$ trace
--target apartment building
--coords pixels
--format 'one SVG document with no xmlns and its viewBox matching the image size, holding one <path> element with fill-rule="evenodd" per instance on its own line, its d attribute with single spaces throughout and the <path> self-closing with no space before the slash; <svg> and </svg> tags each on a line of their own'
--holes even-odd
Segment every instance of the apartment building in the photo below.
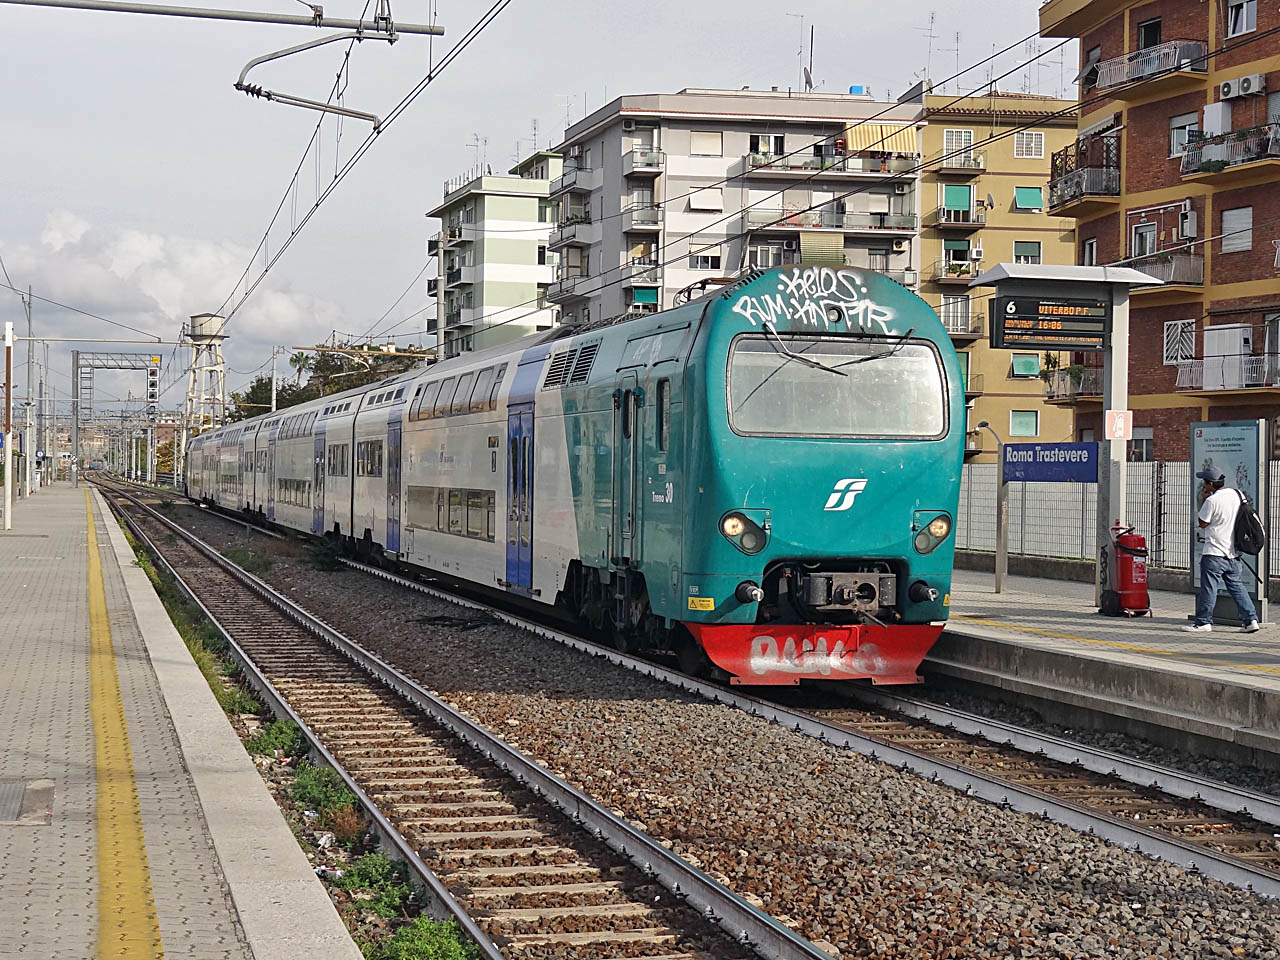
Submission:
<svg viewBox="0 0 1280 960">
<path fill-rule="evenodd" d="M 548 194 L 551 181 L 561 176 L 561 159 L 557 153 L 540 150 L 513 167 L 507 176 L 494 176 L 481 169 L 445 182 L 443 202 L 426 215 L 440 220 L 441 230 L 428 241 L 428 256 L 437 256 L 438 274 L 427 281 L 427 295 L 436 299 L 435 335 L 442 357 L 518 338 L 556 323 L 555 310 L 544 294 L 555 278 L 556 255 L 549 251 L 548 238 L 555 225 Z"/>
<path fill-rule="evenodd" d="M 1074 222 L 1048 212 L 1047 197 L 1051 154 L 1074 140 L 1077 120 L 1075 101 L 994 91 L 986 95 L 961 98 L 924 93 L 915 101 L 923 108 L 921 133 L 924 162 L 920 186 L 922 210 L 920 295 L 938 311 L 957 348 L 965 374 L 970 423 L 966 453 L 972 459 L 995 462 L 996 450 L 990 435 L 973 426 L 985 419 L 1004 440 L 1068 440 L 1073 438 L 1073 408 L 1045 402 L 1044 366 L 1058 363 L 1058 357 L 990 348 L 987 315 L 991 290 L 970 291 L 968 284 L 988 267 L 1003 262 L 1065 264 L 1075 263 Z"/>
<path fill-rule="evenodd" d="M 549 188 L 558 219 L 548 245 L 559 257 L 559 270 L 547 298 L 560 306 L 564 322 L 583 322 L 672 307 L 690 287 L 734 275 L 747 266 L 771 267 L 796 262 L 847 264 L 878 269 L 913 287 L 917 281 L 918 200 L 916 106 L 876 101 L 865 95 L 685 89 L 677 93 L 623 96 L 571 126 L 556 151 L 564 156 L 564 170 Z M 874 121 L 851 127 L 851 123 L 876 116 Z"/>
<path fill-rule="evenodd" d="M 1120 0 L 1050 0 L 1039 9 L 1041 36 L 1079 38 L 1081 115 L 1076 140 L 1053 155 L 1048 211 L 1077 220 L 1077 263 L 1102 264 L 1124 261 L 1164 282 L 1131 291 L 1130 406 L 1134 411 L 1133 459 L 1186 459 L 1190 422 L 1217 419 L 1276 418 L 1280 413 L 1280 60 L 1280 36 L 1267 34 L 1280 26 L 1280 7 L 1251 0 L 1166 0 L 1139 4 Z M 1077 355 L 1051 386 L 1051 394 L 1076 405 L 1079 438 L 1098 438 L 1101 418 L 1100 379 L 1096 355 Z"/>
</svg>

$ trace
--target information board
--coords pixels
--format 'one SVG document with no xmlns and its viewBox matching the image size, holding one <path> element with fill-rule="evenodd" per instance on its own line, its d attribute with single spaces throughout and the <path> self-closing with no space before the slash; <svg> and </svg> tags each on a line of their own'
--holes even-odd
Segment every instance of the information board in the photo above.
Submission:
<svg viewBox="0 0 1280 960">
<path fill-rule="evenodd" d="M 1203 549 L 1203 535 L 1196 518 L 1202 502 L 1203 481 L 1193 476 L 1202 470 L 1216 468 L 1225 474 L 1227 487 L 1242 491 L 1252 500 L 1264 524 L 1269 528 L 1266 492 L 1266 420 L 1246 420 L 1218 422 L 1198 422 L 1191 425 L 1190 461 L 1189 478 L 1191 487 L 1190 500 L 1191 575 L 1193 587 L 1198 589 L 1200 578 L 1200 561 Z M 1243 581 L 1258 608 L 1259 617 L 1264 619 L 1264 611 L 1260 605 L 1259 584 L 1253 574 L 1242 567 Z M 1254 569 L 1266 570 L 1266 548 L 1261 556 L 1246 558 Z M 1228 616 L 1235 611 L 1234 604 L 1228 600 L 1225 605 Z M 1225 597 L 1225 591 L 1220 591 L 1220 597 Z"/>
<path fill-rule="evenodd" d="M 991 347 L 1001 349 L 1029 349 L 1101 351 L 1108 345 L 1112 321 L 1112 305 L 1110 299 L 1020 296 L 996 296 L 990 303 Z"/>
<path fill-rule="evenodd" d="M 1067 482 L 1096 483 L 1098 476 L 1098 444 L 1094 442 L 1064 443 L 1006 443 L 1003 447 L 1003 482 Z"/>
</svg>

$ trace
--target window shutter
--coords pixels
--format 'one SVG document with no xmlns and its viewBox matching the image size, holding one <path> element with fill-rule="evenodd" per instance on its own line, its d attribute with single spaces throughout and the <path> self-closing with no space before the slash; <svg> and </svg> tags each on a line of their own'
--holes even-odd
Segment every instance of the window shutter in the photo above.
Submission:
<svg viewBox="0 0 1280 960">
<path fill-rule="evenodd" d="M 1014 253 L 1015 257 L 1039 257 L 1041 252 L 1041 244 L 1037 241 L 1014 241 Z"/>
<path fill-rule="evenodd" d="M 1224 210 L 1222 214 L 1222 252 L 1248 251 L 1252 246 L 1252 207 L 1243 207 Z"/>
<path fill-rule="evenodd" d="M 716 187 L 698 190 L 692 193 L 689 199 L 690 210 L 695 211 L 722 212 L 724 208 L 723 203 L 722 188 Z"/>
<path fill-rule="evenodd" d="M 722 135 L 720 131 L 691 131 L 690 136 L 690 154 L 696 156 L 722 156 Z"/>
<path fill-rule="evenodd" d="M 1042 188 L 1038 187 L 1015 187 L 1015 205 L 1020 209 L 1043 209 Z"/>
<path fill-rule="evenodd" d="M 946 184 L 944 188 L 944 206 L 945 210 L 969 211 L 971 207 L 972 189 L 969 185 Z"/>
<path fill-rule="evenodd" d="M 1169 321 L 1164 324 L 1163 353 L 1163 364 L 1174 365 L 1194 358 L 1195 342 L 1195 319 Z"/>
</svg>

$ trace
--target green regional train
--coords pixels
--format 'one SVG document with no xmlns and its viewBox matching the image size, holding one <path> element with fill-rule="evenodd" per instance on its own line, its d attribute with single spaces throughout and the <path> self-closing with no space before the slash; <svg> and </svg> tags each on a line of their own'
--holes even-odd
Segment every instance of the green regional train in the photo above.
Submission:
<svg viewBox="0 0 1280 960">
<path fill-rule="evenodd" d="M 627 651 L 677 653 L 686 669 L 750 684 L 865 678 L 881 683 L 911 682 L 947 617 L 965 426 L 965 397 L 957 355 L 933 308 L 891 279 L 858 269 L 803 265 L 749 273 L 731 285 L 668 311 L 558 329 L 444 361 L 367 386 L 204 433 L 189 444 L 185 482 L 190 497 L 294 529 L 335 538 L 362 553 L 550 608 Z"/>
</svg>

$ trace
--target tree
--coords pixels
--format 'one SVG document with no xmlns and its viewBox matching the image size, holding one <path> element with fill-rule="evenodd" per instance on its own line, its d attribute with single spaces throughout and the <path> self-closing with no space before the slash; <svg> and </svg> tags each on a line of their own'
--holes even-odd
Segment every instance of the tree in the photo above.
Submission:
<svg viewBox="0 0 1280 960">
<path fill-rule="evenodd" d="M 271 377 L 267 375 L 259 375 L 243 392 L 232 392 L 231 397 L 233 405 L 229 411 L 227 421 L 234 422 L 270 412 L 271 388 Z M 309 384 L 303 385 L 284 383 L 277 383 L 277 409 L 282 409 L 314 398 L 318 395 Z"/>
<path fill-rule="evenodd" d="M 290 365 L 294 367 L 296 372 L 295 384 L 300 385 L 301 383 L 302 374 L 311 370 L 313 366 L 313 359 L 311 353 L 300 351 L 292 354 L 289 358 Z"/>
</svg>

